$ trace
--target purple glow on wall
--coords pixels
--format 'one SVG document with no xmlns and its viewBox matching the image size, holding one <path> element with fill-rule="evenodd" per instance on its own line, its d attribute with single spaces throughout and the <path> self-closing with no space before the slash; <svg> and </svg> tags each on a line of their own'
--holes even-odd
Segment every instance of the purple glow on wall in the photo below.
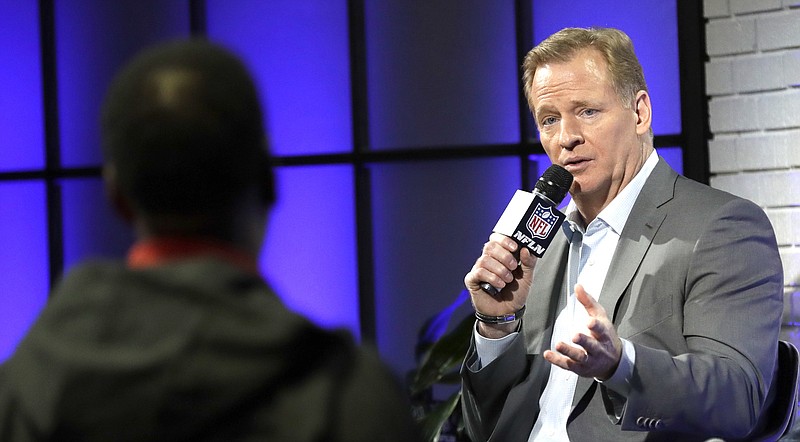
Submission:
<svg viewBox="0 0 800 442">
<path fill-rule="evenodd" d="M 208 37 L 229 47 L 246 61 L 258 83 L 265 111 L 272 154 L 288 155 L 348 152 L 352 150 L 352 137 L 347 8 L 346 1 L 277 0 L 268 2 L 207 0 Z M 266 243 L 261 256 L 262 271 L 287 305 L 323 326 L 344 326 L 359 336 L 359 323 L 353 170 L 350 166 L 282 167 L 276 170 L 278 201 L 271 215 Z"/>
<path fill-rule="evenodd" d="M 260 265 L 263 273 L 279 295 L 289 307 L 305 315 L 318 324 L 328 327 L 337 326 L 349 328 L 356 336 L 360 336 L 357 278 L 356 238 L 353 170 L 352 166 L 333 165 L 327 166 L 284 167 L 276 169 L 276 183 L 278 191 L 278 201 L 270 216 L 266 243 L 262 252 Z"/>
<path fill-rule="evenodd" d="M 512 1 L 461 0 L 400 2 L 393 0 L 376 0 L 365 3 L 368 70 L 369 122 L 373 148 L 379 150 L 395 148 L 506 143 L 519 143 L 518 83 L 519 71 L 515 48 L 514 5 Z"/>
<path fill-rule="evenodd" d="M 244 58 L 257 79 L 265 111 L 272 152 L 277 155 L 289 155 L 346 152 L 352 150 L 352 133 L 347 8 L 346 0 L 313 1 L 309 0 L 236 0 L 206 0 L 209 39 L 228 45 Z"/>
<path fill-rule="evenodd" d="M 535 0 L 533 6 L 534 43 L 539 43 L 548 36 L 565 27 L 612 27 L 619 28 L 630 36 L 643 69 L 653 105 L 653 128 L 656 135 L 677 134 L 681 132 L 677 21 L 677 11 L 676 0 L 616 0 L 612 2 L 592 0 L 572 0 L 568 4 L 561 0 Z"/>
<path fill-rule="evenodd" d="M 63 245 L 64 267 L 66 272 L 76 264 L 87 259 L 123 259 L 134 238 L 132 228 L 124 223 L 113 211 L 103 189 L 102 178 L 86 178 L 84 179 L 65 179 L 60 182 L 61 187 L 63 214 Z"/>
<path fill-rule="evenodd" d="M 78 2 L 56 1 L 55 6 L 59 119 L 61 138 L 62 165 L 69 167 L 91 166 L 101 164 L 99 133 L 99 112 L 106 89 L 117 69 L 142 48 L 160 41 L 189 35 L 188 0 L 171 1 L 151 0 L 86 0 Z"/>
<path fill-rule="evenodd" d="M 463 290 L 463 277 L 480 254 L 480 250 L 511 197 L 520 186 L 520 159 L 508 157 L 454 160 L 402 162 L 370 165 L 375 198 L 372 203 L 374 249 L 377 343 L 381 356 L 401 375 L 413 367 L 415 349 L 420 329 L 427 319 L 452 303 Z M 471 312 L 468 301 L 454 316 L 455 323 Z"/>
<path fill-rule="evenodd" d="M 46 302 L 48 294 L 48 280 L 49 270 L 47 250 L 47 220 L 44 183 L 39 181 L 0 182 L 0 207 L 3 211 L 0 220 L 0 272 L 3 276 L 0 280 L 0 348 L 0 362 L 8 357 L 32 323 Z"/>
<path fill-rule="evenodd" d="M 42 87 L 37 3 L 32 1 L 0 0 L 0 86 L 0 152 L 0 171 L 8 171 L 43 168 L 44 164 L 44 137 L 42 103 Z"/>
</svg>

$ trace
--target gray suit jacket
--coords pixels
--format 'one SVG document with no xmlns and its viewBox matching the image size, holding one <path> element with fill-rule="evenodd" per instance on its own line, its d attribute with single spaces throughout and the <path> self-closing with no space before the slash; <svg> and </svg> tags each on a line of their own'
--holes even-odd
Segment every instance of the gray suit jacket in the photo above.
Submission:
<svg viewBox="0 0 800 442">
<path fill-rule="evenodd" d="M 782 267 L 771 225 L 762 210 L 753 203 L 679 176 L 661 159 L 647 180 L 623 230 L 599 298 L 621 336 L 635 344 L 636 360 L 630 391 L 626 399 L 590 378 L 579 379 L 567 428 L 571 440 L 703 440 L 713 436 L 729 439 L 745 437 L 751 430 L 765 402 L 774 373 L 783 302 Z M 540 355 L 550 344 L 556 313 L 564 302 L 564 279 L 568 250 L 567 238 L 560 233 L 537 265 L 520 336 L 501 357 L 478 371 L 471 369 L 477 356 L 472 344 L 462 369 L 463 408 L 469 433 L 475 441 L 526 441 L 539 412 L 539 397 L 547 381 L 550 366 Z"/>
</svg>

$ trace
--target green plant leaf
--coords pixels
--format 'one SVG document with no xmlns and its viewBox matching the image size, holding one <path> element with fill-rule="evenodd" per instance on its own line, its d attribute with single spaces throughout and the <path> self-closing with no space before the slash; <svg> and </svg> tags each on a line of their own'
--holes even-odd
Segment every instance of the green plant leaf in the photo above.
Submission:
<svg viewBox="0 0 800 442">
<path fill-rule="evenodd" d="M 448 382 L 452 381 L 452 376 L 448 376 L 450 372 L 459 367 L 468 349 L 475 319 L 471 316 L 467 316 L 449 333 L 444 335 L 430 347 L 424 356 L 411 384 L 412 394 L 416 394 L 447 378 Z"/>
<path fill-rule="evenodd" d="M 461 397 L 460 390 L 452 395 L 446 400 L 438 404 L 423 418 L 421 431 L 424 441 L 433 442 L 438 442 L 440 433 L 445 423 L 451 415 L 458 405 Z"/>
</svg>

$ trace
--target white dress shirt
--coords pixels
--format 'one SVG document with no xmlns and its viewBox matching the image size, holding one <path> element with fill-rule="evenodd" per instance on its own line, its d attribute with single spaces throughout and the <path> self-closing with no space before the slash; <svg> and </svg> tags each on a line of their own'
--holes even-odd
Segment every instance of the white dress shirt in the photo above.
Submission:
<svg viewBox="0 0 800 442">
<path fill-rule="evenodd" d="M 620 236 L 632 208 L 644 184 L 658 161 L 658 156 L 654 151 L 631 182 L 585 227 L 582 222 L 574 202 L 570 202 L 566 210 L 567 220 L 562 227 L 570 240 L 570 249 L 568 257 L 566 305 L 557 316 L 550 348 L 560 341 L 572 345 L 571 339 L 578 332 L 588 334 L 588 314 L 585 309 L 576 299 L 574 292 L 574 283 L 580 283 L 589 295 L 598 299 Z M 528 441 L 569 441 L 566 425 L 579 375 L 551 364 L 548 381 L 539 401 L 540 412 Z M 616 372 L 603 384 L 620 394 L 627 395 L 635 361 L 635 349 L 629 341 L 622 339 L 623 346 L 622 357 Z M 500 339 L 489 339 L 482 336 L 474 331 L 478 360 L 473 370 L 488 365 L 501 354 L 520 334 L 514 333 Z"/>
</svg>

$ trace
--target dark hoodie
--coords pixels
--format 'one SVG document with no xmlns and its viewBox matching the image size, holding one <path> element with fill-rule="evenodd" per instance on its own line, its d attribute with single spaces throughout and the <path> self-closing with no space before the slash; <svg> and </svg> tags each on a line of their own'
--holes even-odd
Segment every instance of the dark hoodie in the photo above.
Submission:
<svg viewBox="0 0 800 442">
<path fill-rule="evenodd" d="M 199 258 L 136 271 L 110 263 L 87 264 L 70 273 L 12 357 L 0 367 L 0 441 L 51 440 L 90 441 L 227 440 L 296 441 L 415 441 L 406 403 L 390 375 L 383 368 L 374 353 L 355 346 L 347 333 L 324 331 L 286 308 L 261 278 L 217 259 Z"/>
</svg>

